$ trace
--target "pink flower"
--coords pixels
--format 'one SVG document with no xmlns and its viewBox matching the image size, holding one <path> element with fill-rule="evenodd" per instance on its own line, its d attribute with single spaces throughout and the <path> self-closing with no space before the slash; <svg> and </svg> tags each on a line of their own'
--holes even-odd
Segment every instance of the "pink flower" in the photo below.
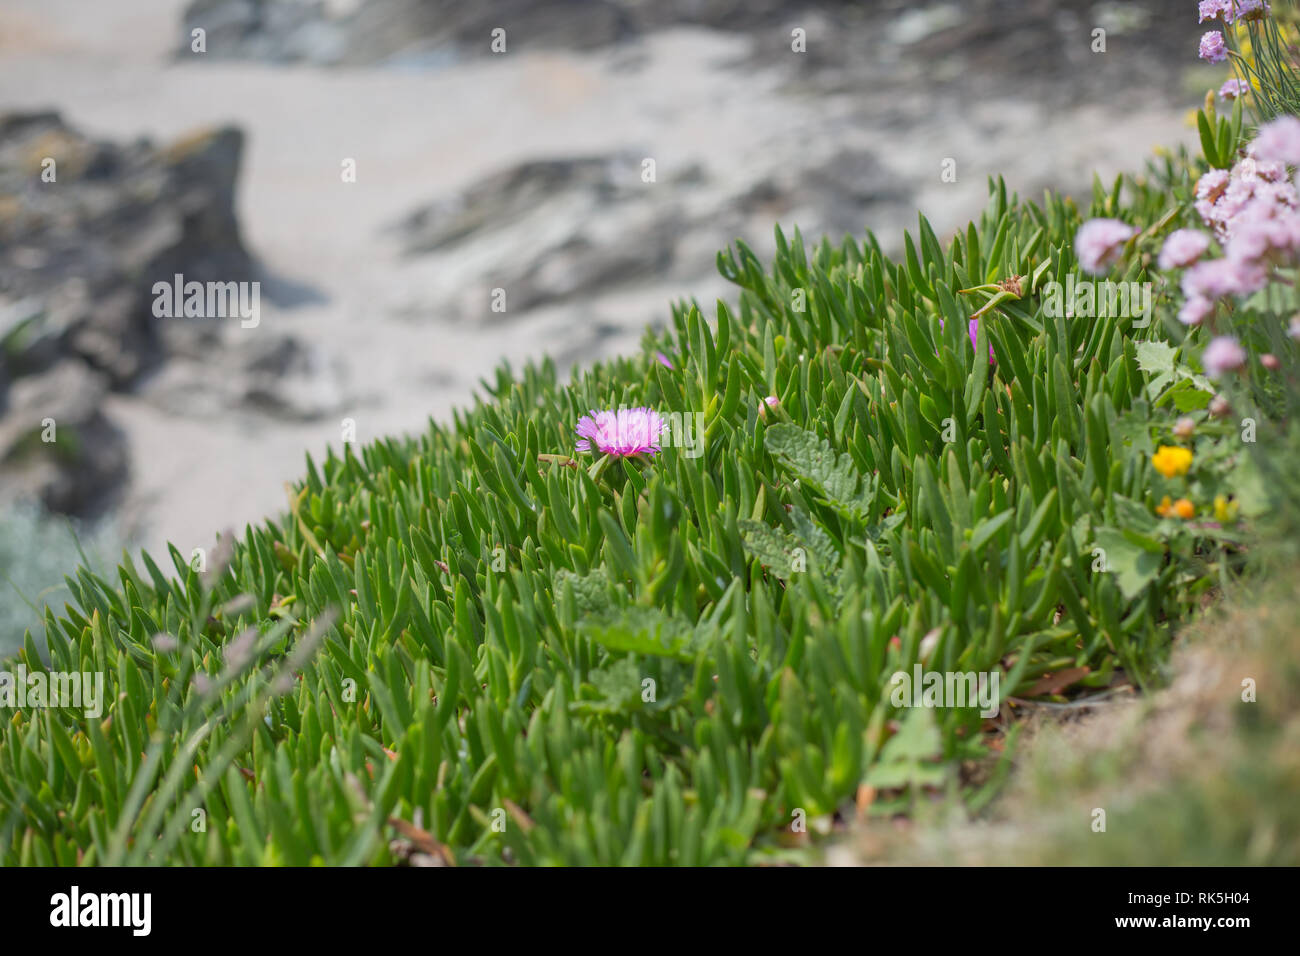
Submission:
<svg viewBox="0 0 1300 956">
<path fill-rule="evenodd" d="M 1219 96 L 1226 100 L 1233 100 L 1250 92 L 1251 88 L 1246 82 L 1236 78 L 1233 78 L 1226 81 L 1221 87 L 1219 91 Z"/>
<path fill-rule="evenodd" d="M 1202 36 L 1199 46 L 1199 54 L 1200 58 L 1212 63 L 1224 62 L 1227 58 L 1227 50 L 1222 32 L 1217 31 L 1209 31 Z"/>
<path fill-rule="evenodd" d="M 979 322 L 977 318 L 971 318 L 968 324 L 968 333 L 972 346 L 973 350 L 977 349 Z M 989 364 L 995 364 L 994 350 L 990 342 L 989 349 Z M 939 321 L 941 331 L 944 326 L 944 321 L 941 317 Z"/>
<path fill-rule="evenodd" d="M 1198 22 L 1215 19 L 1222 16 L 1226 19 L 1230 17 L 1230 6 L 1231 0 L 1200 0 L 1198 7 L 1199 18 Z"/>
<path fill-rule="evenodd" d="M 1259 20 L 1271 12 L 1269 5 L 1266 0 L 1227 0 L 1226 4 L 1225 19 L 1228 23 L 1243 21 Z"/>
<path fill-rule="evenodd" d="M 1241 368 L 1246 362 L 1247 355 L 1235 338 L 1224 336 L 1213 338 L 1202 354 L 1202 364 L 1207 376 L 1212 379 L 1216 379 L 1231 371 Z"/>
<path fill-rule="evenodd" d="M 1104 274 L 1119 258 L 1125 243 L 1137 233 L 1134 228 L 1118 220 L 1101 218 L 1091 220 L 1081 226 L 1075 238 L 1075 251 L 1083 270 L 1093 274 Z"/>
<path fill-rule="evenodd" d="M 1267 270 L 1257 263 L 1230 259 L 1218 259 L 1198 262 L 1184 273 L 1181 285 L 1184 293 L 1188 298 L 1202 298 L 1211 300 L 1229 296 L 1248 295 L 1262 288 L 1267 283 Z"/>
<path fill-rule="evenodd" d="M 979 323 L 979 319 L 970 319 L 968 326 L 968 331 L 973 350 L 977 349 Z M 993 348 L 990 342 L 988 349 L 989 359 L 989 364 L 995 364 L 995 360 Z"/>
<path fill-rule="evenodd" d="M 1213 169 L 1202 175 L 1196 184 L 1196 195 L 1198 199 L 1207 200 L 1211 202 L 1216 201 L 1226 188 L 1230 180 L 1230 175 L 1227 170 Z"/>
<path fill-rule="evenodd" d="M 1159 255 L 1158 262 L 1159 269 L 1166 270 L 1174 268 L 1183 268 L 1191 265 L 1201 258 L 1209 247 L 1210 239 L 1205 233 L 1191 229 L 1180 229 L 1171 234 L 1166 240 Z"/>
<path fill-rule="evenodd" d="M 656 358 L 659 363 L 670 370 L 675 370 L 674 366 L 667 356 L 661 350 L 656 353 Z"/>
<path fill-rule="evenodd" d="M 1204 318 L 1212 312 L 1214 306 L 1210 300 L 1199 297 L 1188 298 L 1177 315 L 1178 320 L 1185 325 L 1194 326 L 1200 325 Z"/>
<path fill-rule="evenodd" d="M 1261 127 L 1255 140 L 1253 152 L 1258 159 L 1291 165 L 1300 165 L 1300 119 L 1289 115 L 1284 115 Z"/>
<path fill-rule="evenodd" d="M 643 407 L 600 411 L 594 410 L 579 419 L 575 431 L 580 440 L 575 444 L 578 451 L 597 451 L 619 457 L 630 457 L 644 454 L 652 456 L 660 450 L 659 441 L 669 426 L 657 411 Z"/>
</svg>

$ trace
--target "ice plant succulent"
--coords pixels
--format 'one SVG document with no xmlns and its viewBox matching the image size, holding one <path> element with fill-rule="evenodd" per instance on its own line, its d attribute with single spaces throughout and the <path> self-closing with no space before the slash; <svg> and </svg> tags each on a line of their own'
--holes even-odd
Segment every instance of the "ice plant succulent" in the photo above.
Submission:
<svg viewBox="0 0 1300 956">
<path fill-rule="evenodd" d="M 593 410 L 579 419 L 575 429 L 578 439 L 575 447 L 580 451 L 595 451 L 615 457 L 628 458 L 641 455 L 652 456 L 660 451 L 660 440 L 668 425 L 659 413 L 647 407 L 613 410 Z"/>
</svg>

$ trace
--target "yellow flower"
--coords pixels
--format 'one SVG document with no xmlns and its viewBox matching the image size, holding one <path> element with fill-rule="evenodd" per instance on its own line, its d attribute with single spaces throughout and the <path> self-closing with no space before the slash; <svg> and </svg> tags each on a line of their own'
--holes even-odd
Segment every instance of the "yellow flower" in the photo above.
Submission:
<svg viewBox="0 0 1300 956">
<path fill-rule="evenodd" d="M 1173 508 L 1170 497 L 1171 496 L 1165 495 L 1155 509 L 1156 513 L 1162 517 L 1167 517 Z"/>
<path fill-rule="evenodd" d="M 1190 450 L 1176 446 L 1169 446 L 1161 445 L 1152 458 L 1152 464 L 1164 477 L 1169 478 L 1186 475 L 1193 460 L 1193 454 Z"/>
<path fill-rule="evenodd" d="M 1185 498 L 1180 498 L 1173 504 L 1173 510 L 1177 517 L 1184 519 L 1191 519 L 1195 514 L 1195 507 L 1191 501 Z"/>
<path fill-rule="evenodd" d="M 1213 512 L 1215 520 L 1223 524 L 1230 524 L 1235 523 L 1238 511 L 1238 502 L 1229 500 L 1221 494 L 1215 497 L 1214 501 Z"/>
</svg>

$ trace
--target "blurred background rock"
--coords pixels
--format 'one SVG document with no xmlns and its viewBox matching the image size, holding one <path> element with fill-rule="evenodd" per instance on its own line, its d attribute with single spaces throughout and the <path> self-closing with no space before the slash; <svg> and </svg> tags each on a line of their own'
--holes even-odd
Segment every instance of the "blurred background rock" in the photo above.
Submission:
<svg viewBox="0 0 1300 956">
<path fill-rule="evenodd" d="M 738 237 L 765 253 L 776 221 L 813 239 L 872 229 L 892 249 L 920 209 L 943 234 L 979 213 L 992 174 L 1023 195 L 1089 189 L 1092 174 L 1137 169 L 1155 147 L 1192 139 L 1182 117 L 1221 76 L 1196 67 L 1194 5 L 1186 1 L 970 0 L 966 2 L 693 0 L 7 0 L 0 11 L 0 564 L 0 649 L 11 646 L 88 540 L 98 549 L 211 547 L 217 530 L 277 513 L 305 455 L 340 445 L 342 419 L 354 419 L 359 442 L 445 418 L 503 358 L 517 364 L 550 353 L 563 367 L 635 348 L 646 325 L 665 322 L 671 301 L 729 295 L 714 269 L 715 252 Z M 261 320 L 155 318 L 150 289 L 178 272 L 188 280 L 261 282 Z M 956 183 L 940 181 L 944 160 L 956 161 Z M 42 442 L 42 422 L 53 418 L 59 440 Z M 44 159 L 56 160 L 57 181 L 42 181 Z M 495 288 L 505 289 L 506 312 L 491 310 Z M 505 53 L 491 49 L 495 29 L 505 30 Z M 1105 53 L 1092 52 L 1096 29 L 1105 30 Z M 644 160 L 654 159 L 655 182 L 643 182 Z"/>
</svg>

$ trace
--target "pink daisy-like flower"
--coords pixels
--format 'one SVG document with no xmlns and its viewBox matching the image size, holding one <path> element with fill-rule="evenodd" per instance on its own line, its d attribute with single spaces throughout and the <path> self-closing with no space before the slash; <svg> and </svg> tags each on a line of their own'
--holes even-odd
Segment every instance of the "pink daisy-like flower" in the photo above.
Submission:
<svg viewBox="0 0 1300 956">
<path fill-rule="evenodd" d="M 1218 93 L 1220 97 L 1226 100 L 1234 100 L 1241 96 L 1245 95 L 1251 91 L 1250 85 L 1244 81 L 1236 78 L 1232 78 L 1223 83 Z"/>
<path fill-rule="evenodd" d="M 1205 349 L 1201 357 L 1206 376 L 1212 379 L 1220 378 L 1226 373 L 1240 368 L 1246 363 L 1247 354 L 1234 337 L 1221 336 L 1213 339 Z"/>
<path fill-rule="evenodd" d="M 1257 159 L 1267 162 L 1275 162 L 1290 165 L 1300 165 L 1300 119 L 1286 114 L 1261 127 L 1253 145 L 1253 153 Z"/>
<path fill-rule="evenodd" d="M 659 441 L 669 426 L 658 412 L 646 407 L 628 409 L 593 411 L 579 419 L 575 431 L 580 440 L 575 444 L 578 451 L 594 451 L 619 457 L 630 457 L 643 454 L 652 456 L 660 451 Z"/>
<path fill-rule="evenodd" d="M 1171 234 L 1166 240 L 1161 250 L 1158 260 L 1159 269 L 1184 268 L 1194 263 L 1203 256 L 1209 247 L 1210 239 L 1205 233 L 1191 229 L 1180 229 Z"/>
<path fill-rule="evenodd" d="M 1199 57 L 1211 63 L 1223 62 L 1228 58 L 1227 49 L 1222 32 L 1217 31 L 1209 31 L 1201 38 L 1199 46 Z"/>
<path fill-rule="evenodd" d="M 1124 244 L 1137 233 L 1134 228 L 1116 219 L 1099 218 L 1088 221 L 1081 226 L 1075 238 L 1075 251 L 1083 270 L 1093 274 L 1104 274 L 1119 258 Z"/>
</svg>

